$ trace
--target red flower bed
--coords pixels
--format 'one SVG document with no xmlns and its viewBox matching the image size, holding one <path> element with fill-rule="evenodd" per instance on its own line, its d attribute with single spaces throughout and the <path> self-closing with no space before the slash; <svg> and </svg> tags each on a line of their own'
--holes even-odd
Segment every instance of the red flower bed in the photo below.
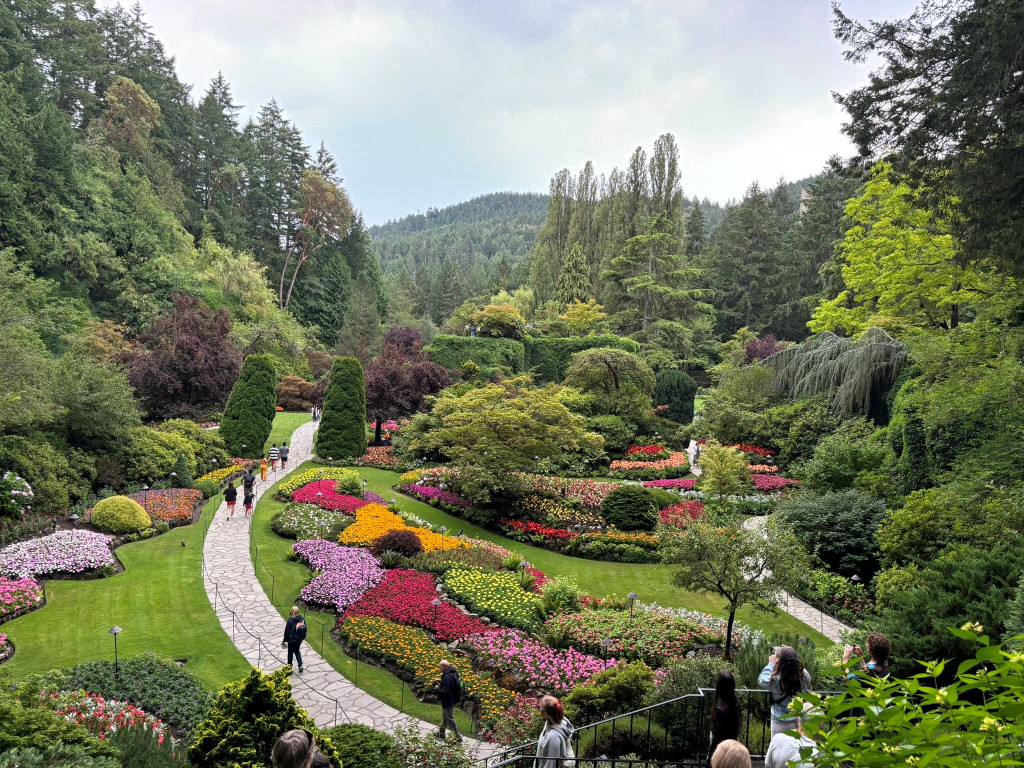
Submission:
<svg viewBox="0 0 1024 768">
<path fill-rule="evenodd" d="M 790 486 L 798 485 L 800 482 L 794 479 L 771 475 L 757 474 L 752 474 L 751 479 L 756 490 L 764 492 L 769 492 L 778 491 Z"/>
<path fill-rule="evenodd" d="M 369 501 L 345 494 L 339 494 L 336 490 L 337 480 L 321 480 L 310 483 L 299 489 L 292 494 L 292 499 L 297 502 L 305 502 L 314 504 L 324 509 L 354 515 L 356 510 L 366 505 Z"/>
<path fill-rule="evenodd" d="M 533 522 L 522 521 L 506 519 L 501 519 L 500 525 L 505 526 L 517 532 L 532 535 L 537 535 L 552 539 L 569 539 L 575 537 L 574 533 L 565 529 L 556 528 Z"/>
<path fill-rule="evenodd" d="M 661 523 L 680 528 L 686 527 L 689 523 L 699 518 L 703 511 L 704 506 L 701 502 L 695 501 L 686 501 L 660 509 Z"/>
<path fill-rule="evenodd" d="M 195 506 L 201 501 L 203 496 L 201 491 L 194 489 L 163 489 L 138 492 L 128 496 L 143 506 L 154 522 L 163 521 L 171 525 L 183 524 L 191 521 Z"/>
<path fill-rule="evenodd" d="M 665 446 L 654 444 L 648 445 L 633 445 L 628 448 L 625 454 L 627 457 L 650 458 L 667 456 L 669 452 Z"/>
<path fill-rule="evenodd" d="M 662 479 L 644 482 L 644 487 L 653 488 L 688 490 L 694 490 L 697 480 L 696 478 L 685 478 L 683 479 Z"/>
<path fill-rule="evenodd" d="M 422 628 L 434 633 L 437 640 L 444 642 L 460 639 L 468 635 L 493 631 L 495 628 L 465 614 L 447 601 L 436 607 L 431 602 L 438 597 L 435 576 L 413 570 L 394 569 L 386 572 L 384 579 L 349 607 L 341 618 L 342 623 L 346 618 L 360 616 L 372 616 L 384 618 L 396 623 Z"/>
<path fill-rule="evenodd" d="M 770 449 L 752 445 L 742 444 L 733 444 L 726 447 L 735 448 L 746 453 L 751 453 L 763 457 L 770 457 L 776 455 L 777 451 Z"/>
<path fill-rule="evenodd" d="M 550 579 L 541 571 L 531 566 L 527 566 L 525 570 L 527 574 L 533 576 L 535 580 L 532 585 L 531 590 L 541 595 L 543 587 Z"/>
<path fill-rule="evenodd" d="M 352 463 L 356 466 L 366 466 L 389 470 L 395 470 L 397 463 L 397 459 L 394 453 L 394 448 L 390 446 L 377 446 L 373 447 L 368 447 L 365 454 L 355 459 Z"/>
</svg>

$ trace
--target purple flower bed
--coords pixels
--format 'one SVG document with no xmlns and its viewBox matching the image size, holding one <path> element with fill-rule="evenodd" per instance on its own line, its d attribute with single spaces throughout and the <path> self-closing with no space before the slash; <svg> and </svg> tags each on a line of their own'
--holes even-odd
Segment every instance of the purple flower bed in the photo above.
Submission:
<svg viewBox="0 0 1024 768">
<path fill-rule="evenodd" d="M 84 531 L 70 530 L 58 532 L 39 538 L 17 543 L 0 550 L 0 572 L 20 577 L 59 574 L 75 574 L 115 565 L 115 559 L 110 547 L 110 538 L 102 534 Z"/>
<path fill-rule="evenodd" d="M 385 572 L 378 559 L 365 549 L 345 547 L 325 540 L 303 540 L 294 545 L 293 550 L 312 570 L 321 572 L 301 591 L 301 598 L 307 603 L 331 607 L 340 612 L 360 598 L 366 591 L 375 586 L 383 579 Z"/>
<path fill-rule="evenodd" d="M 388 502 L 382 497 L 372 492 L 366 491 L 363 494 L 363 500 L 367 503 L 371 503 L 380 504 L 384 506 L 388 506 Z"/>
<path fill-rule="evenodd" d="M 696 478 L 684 478 L 682 479 L 662 479 L 644 482 L 643 487 L 654 488 L 688 490 L 694 490 L 697 481 Z"/>
<path fill-rule="evenodd" d="M 615 659 L 602 659 L 574 650 L 556 650 L 540 642 L 531 639 L 520 630 L 502 629 L 497 631 L 473 636 L 464 641 L 463 646 L 476 652 L 478 661 L 482 666 L 516 676 L 529 691 L 535 690 L 560 696 L 566 694 L 577 685 L 587 681 L 596 674 L 618 664 Z"/>
<path fill-rule="evenodd" d="M 403 492 L 418 498 L 434 506 L 448 506 L 463 509 L 472 508 L 472 502 L 459 496 L 454 493 L 437 488 L 410 483 L 399 486 Z"/>
</svg>

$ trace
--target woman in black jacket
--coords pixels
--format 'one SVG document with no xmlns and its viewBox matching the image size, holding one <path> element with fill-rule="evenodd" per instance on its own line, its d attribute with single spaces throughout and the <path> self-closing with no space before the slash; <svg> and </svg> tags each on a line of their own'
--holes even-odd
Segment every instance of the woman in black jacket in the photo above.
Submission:
<svg viewBox="0 0 1024 768">
<path fill-rule="evenodd" d="M 224 497 L 227 508 L 227 518 L 232 520 L 237 500 L 237 490 L 234 485 L 234 481 L 230 481 L 224 491 Z"/>
<path fill-rule="evenodd" d="M 712 757 L 719 745 L 724 741 L 738 738 L 739 733 L 742 722 L 742 713 L 735 690 L 736 688 L 734 676 L 730 670 L 721 670 L 716 677 L 714 708 L 712 714 L 712 726 L 708 762 L 710 767 Z"/>
<path fill-rule="evenodd" d="M 298 607 L 292 606 L 290 616 L 286 623 L 284 634 L 284 641 L 282 645 L 287 647 L 288 656 L 287 663 L 292 666 L 293 656 L 298 665 L 298 671 L 301 675 L 304 670 L 300 649 L 301 644 L 306 635 L 306 625 Z"/>
</svg>

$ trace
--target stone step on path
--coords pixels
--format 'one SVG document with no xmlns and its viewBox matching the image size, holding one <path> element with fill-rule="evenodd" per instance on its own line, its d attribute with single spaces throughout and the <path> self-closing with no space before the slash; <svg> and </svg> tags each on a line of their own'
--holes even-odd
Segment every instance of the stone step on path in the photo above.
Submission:
<svg viewBox="0 0 1024 768">
<path fill-rule="evenodd" d="M 204 545 L 204 583 L 208 597 L 224 630 L 249 663 L 265 671 L 273 671 L 285 666 L 287 655 L 281 644 L 285 621 L 268 598 L 258 580 L 250 554 L 249 524 L 240 503 L 232 519 L 227 518 L 226 504 L 222 503 L 209 526 Z M 321 728 L 347 722 L 356 722 L 387 732 L 393 732 L 396 726 L 414 726 L 425 733 L 436 733 L 437 727 L 403 713 L 360 689 L 337 671 L 308 644 L 303 644 L 302 651 L 305 673 L 292 675 L 292 695 Z M 296 429 L 290 440 L 290 459 L 294 469 L 312 454 L 316 423 L 310 422 Z M 279 469 L 255 487 L 257 500 L 274 484 L 287 475 Z M 468 739 L 467 744 L 482 758 L 494 753 L 495 745 Z"/>
</svg>

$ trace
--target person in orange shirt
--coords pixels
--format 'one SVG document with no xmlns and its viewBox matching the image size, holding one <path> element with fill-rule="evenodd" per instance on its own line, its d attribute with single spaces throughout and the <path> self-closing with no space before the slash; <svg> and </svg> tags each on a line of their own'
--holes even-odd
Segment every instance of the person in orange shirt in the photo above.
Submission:
<svg viewBox="0 0 1024 768">
<path fill-rule="evenodd" d="M 265 455 L 261 457 L 260 463 L 260 467 L 261 479 L 265 481 L 267 477 L 268 467 L 268 461 Z"/>
</svg>

